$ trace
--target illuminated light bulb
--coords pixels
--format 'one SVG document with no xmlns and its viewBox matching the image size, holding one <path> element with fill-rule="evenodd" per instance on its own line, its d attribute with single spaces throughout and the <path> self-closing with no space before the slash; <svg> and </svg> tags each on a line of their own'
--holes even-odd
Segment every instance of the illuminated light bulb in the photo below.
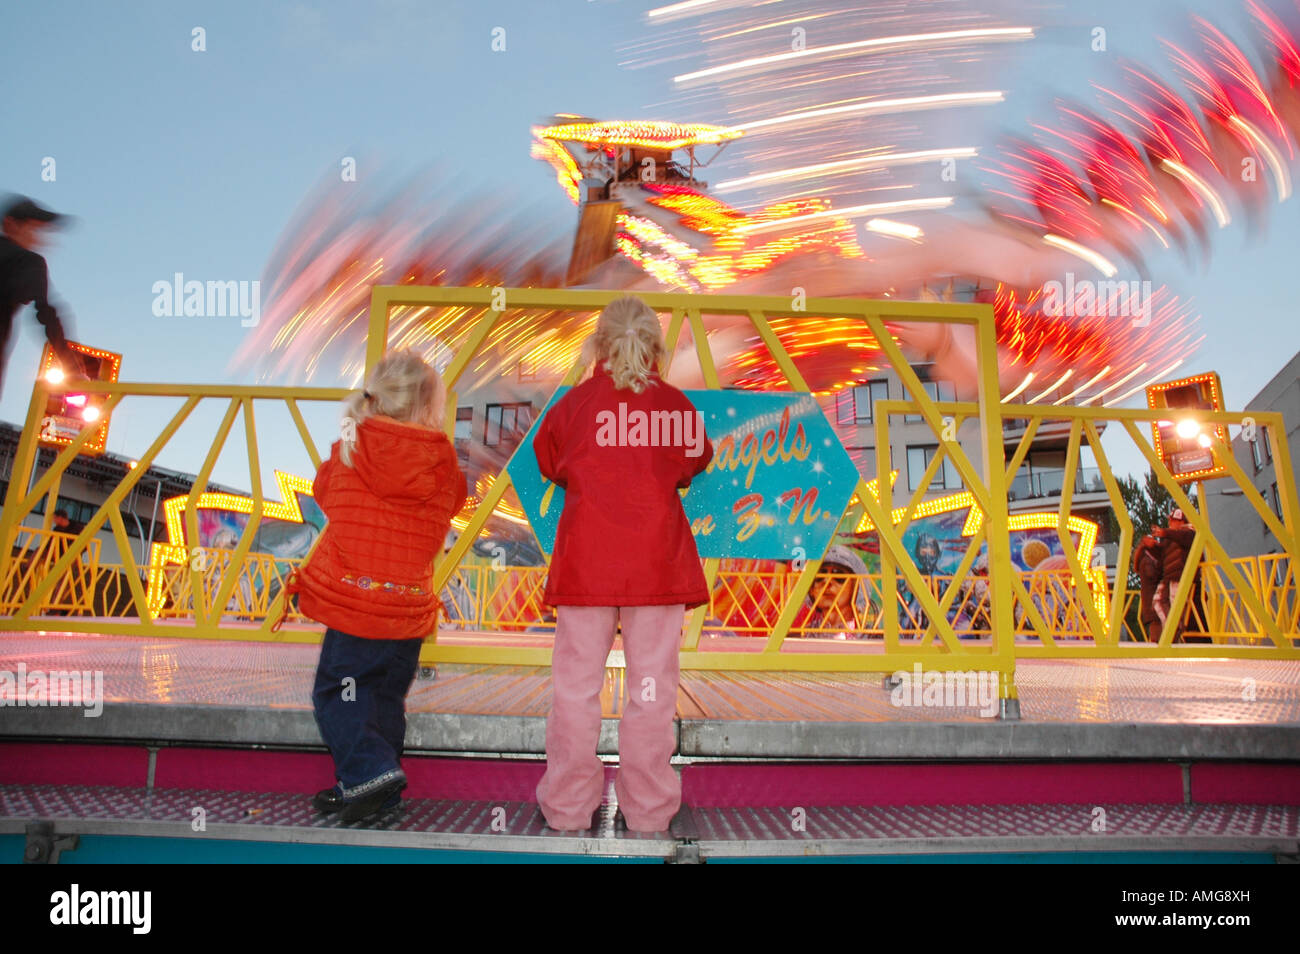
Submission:
<svg viewBox="0 0 1300 954">
<path fill-rule="evenodd" d="M 1206 434 L 1200 434 L 1197 439 L 1198 444 L 1203 448 L 1209 448 L 1212 443 L 1211 438 Z"/>
<path fill-rule="evenodd" d="M 97 407 L 92 405 L 84 408 L 81 415 L 84 420 L 92 423 L 96 421 L 100 418 L 100 409 Z"/>
<path fill-rule="evenodd" d="M 1183 419 L 1178 422 L 1175 429 L 1178 436 L 1184 438 L 1191 438 L 1197 435 L 1200 430 L 1200 426 L 1194 419 Z"/>
<path fill-rule="evenodd" d="M 140 463 L 136 460 L 132 460 L 128 462 L 128 469 L 133 470 L 137 468 Z"/>
<path fill-rule="evenodd" d="M 46 371 L 45 378 L 47 382 L 54 384 L 60 383 L 65 379 L 65 375 L 61 367 L 53 366 Z"/>
<path fill-rule="evenodd" d="M 83 407 L 86 405 L 87 397 L 83 394 L 69 394 L 65 396 L 65 402 L 70 405 L 78 407 Z"/>
</svg>

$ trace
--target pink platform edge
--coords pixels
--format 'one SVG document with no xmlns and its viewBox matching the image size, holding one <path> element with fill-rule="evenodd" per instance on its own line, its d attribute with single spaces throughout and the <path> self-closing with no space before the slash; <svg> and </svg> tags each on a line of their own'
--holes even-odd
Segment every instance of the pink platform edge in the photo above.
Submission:
<svg viewBox="0 0 1300 954">
<path fill-rule="evenodd" d="M 1178 804 L 1184 800 L 1181 767 L 1168 762 L 1005 763 L 983 762 L 939 764 L 696 764 L 682 767 L 683 803 L 702 808 L 819 805 L 1067 804 L 1104 803 Z M 310 794 L 332 783 L 332 764 L 327 754 L 178 747 L 158 750 L 154 786 L 166 788 Z M 0 784 L 98 785 L 141 789 L 148 781 L 148 751 L 140 745 L 0 742 Z M 408 757 L 402 762 L 409 779 L 407 798 L 530 802 L 545 767 L 541 760 L 503 760 Z M 1300 804 L 1300 764 L 1198 762 L 1191 768 L 1191 796 L 1197 804 Z"/>
</svg>

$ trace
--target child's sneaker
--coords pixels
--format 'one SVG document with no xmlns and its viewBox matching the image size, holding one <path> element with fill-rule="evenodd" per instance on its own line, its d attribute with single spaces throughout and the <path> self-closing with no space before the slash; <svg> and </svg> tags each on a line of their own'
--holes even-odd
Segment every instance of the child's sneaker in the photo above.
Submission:
<svg viewBox="0 0 1300 954">
<path fill-rule="evenodd" d="M 340 787 L 336 783 L 334 787 L 318 792 L 312 799 L 312 806 L 317 812 L 327 815 L 339 812 L 348 804 L 343 798 Z M 397 807 L 401 802 L 401 789 L 397 789 L 380 807 L 378 811 L 387 811 Z"/>
<path fill-rule="evenodd" d="M 339 813 L 340 820 L 345 823 L 358 821 L 392 808 L 399 804 L 401 792 L 407 785 L 405 778 L 397 778 L 361 798 L 344 803 Z"/>
</svg>

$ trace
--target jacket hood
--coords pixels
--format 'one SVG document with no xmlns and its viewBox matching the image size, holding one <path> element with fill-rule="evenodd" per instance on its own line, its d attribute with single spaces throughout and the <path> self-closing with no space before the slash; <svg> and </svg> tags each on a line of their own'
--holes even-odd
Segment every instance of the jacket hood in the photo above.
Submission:
<svg viewBox="0 0 1300 954">
<path fill-rule="evenodd" d="M 449 479 L 448 465 L 456 458 L 445 433 L 383 416 L 373 416 L 362 421 L 357 427 L 357 444 L 352 457 L 353 468 L 370 491 L 380 498 L 407 501 L 427 501 L 438 491 L 440 483 Z"/>
</svg>

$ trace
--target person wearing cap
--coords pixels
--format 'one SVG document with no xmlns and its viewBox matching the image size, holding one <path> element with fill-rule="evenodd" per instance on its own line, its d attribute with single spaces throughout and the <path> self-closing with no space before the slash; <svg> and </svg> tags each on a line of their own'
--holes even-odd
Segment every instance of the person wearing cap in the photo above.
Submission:
<svg viewBox="0 0 1300 954">
<path fill-rule="evenodd" d="M 1164 611 L 1161 615 L 1166 617 L 1176 601 L 1180 582 L 1196 533 L 1190 526 L 1183 511 L 1175 508 L 1169 516 L 1169 526 L 1154 528 L 1153 533 L 1162 543 L 1163 572 L 1161 585 L 1165 593 Z M 1176 635 L 1181 635 L 1185 628 L 1199 630 L 1202 613 L 1200 602 L 1200 575 L 1198 569 L 1193 579 L 1192 590 Z"/>
<path fill-rule="evenodd" d="M 60 317 L 48 298 L 48 266 L 39 251 L 46 246 L 50 229 L 66 217 L 45 209 L 26 197 L 16 197 L 6 205 L 3 215 L 3 233 L 0 237 L 0 363 L 0 389 L 2 389 L 4 367 L 7 363 L 15 314 L 27 303 L 35 303 L 37 320 L 44 326 L 46 338 L 67 373 L 85 377 L 85 369 L 79 356 L 68 344 Z"/>
</svg>

